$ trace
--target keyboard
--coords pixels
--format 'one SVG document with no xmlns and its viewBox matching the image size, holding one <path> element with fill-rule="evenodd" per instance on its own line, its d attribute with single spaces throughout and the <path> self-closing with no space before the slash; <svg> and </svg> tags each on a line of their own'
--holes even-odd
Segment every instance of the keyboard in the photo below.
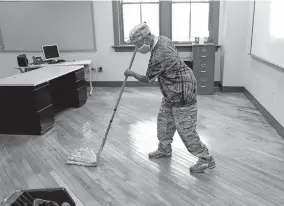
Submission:
<svg viewBox="0 0 284 206">
<path fill-rule="evenodd" d="M 46 62 L 49 64 L 56 64 L 64 62 L 66 62 L 66 60 L 60 59 L 52 61 L 50 61 Z"/>
<path fill-rule="evenodd" d="M 59 59 L 58 61 L 57 59 L 57 63 L 60 63 L 65 62 L 67 61 L 63 59 Z"/>
</svg>

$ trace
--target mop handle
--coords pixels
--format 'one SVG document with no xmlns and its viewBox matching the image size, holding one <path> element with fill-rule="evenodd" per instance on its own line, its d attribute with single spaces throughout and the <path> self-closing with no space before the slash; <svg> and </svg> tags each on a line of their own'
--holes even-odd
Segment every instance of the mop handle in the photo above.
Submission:
<svg viewBox="0 0 284 206">
<path fill-rule="evenodd" d="M 110 121 L 106 132 L 103 140 L 98 153 L 97 157 L 97 161 L 99 160 L 100 156 L 101 153 L 105 144 L 110 128 L 116 112 L 117 108 L 123 92 L 124 88 L 126 84 L 127 80 L 128 77 L 126 75 L 123 83 L 122 88 L 120 92 L 119 98 L 117 100 L 115 108 Z M 135 46 L 135 48 L 129 67 L 129 69 L 131 69 L 137 50 Z"/>
</svg>

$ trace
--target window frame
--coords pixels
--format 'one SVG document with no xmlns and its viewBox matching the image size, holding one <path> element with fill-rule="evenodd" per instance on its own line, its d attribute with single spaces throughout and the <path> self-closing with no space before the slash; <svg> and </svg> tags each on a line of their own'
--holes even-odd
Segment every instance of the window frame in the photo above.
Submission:
<svg viewBox="0 0 284 206">
<path fill-rule="evenodd" d="M 198 0 L 191 2 L 193 1 L 185 1 L 182 0 L 178 1 L 171 1 L 172 5 L 175 4 L 188 4 L 190 5 L 190 9 L 189 13 L 190 17 L 189 26 L 189 41 L 172 41 L 176 44 L 191 44 L 195 42 L 190 40 L 191 38 L 192 22 L 192 5 L 194 4 L 198 4 L 202 3 L 203 4 L 207 4 L 209 5 L 208 16 L 209 17 L 208 20 L 209 38 L 210 40 L 210 9 L 212 0 Z M 170 14 L 171 18 L 171 22 L 173 20 L 172 17 L 172 9 Z M 172 35 L 171 38 L 172 40 Z"/>
<path fill-rule="evenodd" d="M 160 2 L 158 1 L 159 2 L 142 1 L 144 2 L 139 1 L 141 2 L 125 2 L 121 3 L 121 8 L 120 6 L 121 12 L 120 10 L 121 15 L 120 13 L 121 16 L 119 24 L 120 24 L 120 30 L 122 38 L 121 41 L 122 44 L 130 44 L 131 46 L 131 43 L 129 43 L 125 41 L 124 42 L 125 37 L 124 30 L 123 13 L 123 5 L 135 4 L 139 4 L 140 6 L 140 23 L 142 23 L 142 5 L 145 4 L 155 4 L 159 6 Z M 160 29 L 159 27 L 159 35 L 161 34 Z M 159 15 L 160 13 L 160 6 L 159 8 Z M 159 18 L 159 25 L 160 23 L 160 16 Z"/>
<path fill-rule="evenodd" d="M 113 48 L 117 51 L 131 51 L 134 49 L 134 45 L 130 43 L 124 42 L 123 21 L 123 8 L 122 0 L 112 0 L 113 14 L 113 24 L 114 40 L 114 44 Z M 158 2 L 159 6 L 159 31 L 160 35 L 166 36 L 171 39 L 172 37 L 172 4 L 175 3 L 187 3 L 187 2 L 179 1 L 173 2 L 170 0 L 165 1 L 163 0 Z M 215 0 L 205 1 L 199 0 L 201 1 L 188 2 L 188 3 L 192 4 L 199 3 L 209 3 L 209 22 L 208 20 L 209 28 L 209 42 L 214 43 L 217 47 L 218 45 L 219 21 L 220 0 Z M 188 51 L 188 48 L 191 47 L 193 42 L 189 41 L 190 42 L 174 42 L 178 49 L 181 51 L 183 50 Z M 139 5 L 144 3 L 149 4 L 149 2 L 138 2 Z M 138 4 L 135 2 L 130 2 L 126 4 Z M 157 2 L 150 2 L 154 4 L 157 4 Z"/>
</svg>

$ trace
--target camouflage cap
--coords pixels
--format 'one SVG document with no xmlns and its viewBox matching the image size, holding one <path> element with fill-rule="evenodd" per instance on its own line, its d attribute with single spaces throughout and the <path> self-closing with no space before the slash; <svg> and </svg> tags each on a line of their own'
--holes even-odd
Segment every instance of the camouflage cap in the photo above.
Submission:
<svg viewBox="0 0 284 206">
<path fill-rule="evenodd" d="M 150 33 L 151 33 L 151 32 L 149 28 L 146 24 L 145 21 L 144 23 L 137 25 L 131 30 L 129 34 L 129 38 L 131 42 L 136 42 L 142 39 Z"/>
</svg>

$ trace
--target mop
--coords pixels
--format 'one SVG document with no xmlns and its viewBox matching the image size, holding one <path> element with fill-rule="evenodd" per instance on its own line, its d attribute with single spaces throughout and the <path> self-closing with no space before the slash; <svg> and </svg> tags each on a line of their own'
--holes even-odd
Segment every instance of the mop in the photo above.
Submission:
<svg viewBox="0 0 284 206">
<path fill-rule="evenodd" d="M 99 164 L 99 160 L 104 146 L 107 139 L 110 128 L 116 112 L 117 108 L 123 92 L 128 77 L 126 76 L 123 83 L 121 90 L 121 91 L 117 100 L 112 116 L 103 139 L 97 155 L 93 149 L 87 147 L 78 149 L 73 153 L 68 156 L 66 164 L 70 165 L 89 166 L 89 167 L 96 166 Z M 135 48 L 129 67 L 129 69 L 131 69 L 137 50 L 136 48 Z"/>
</svg>

